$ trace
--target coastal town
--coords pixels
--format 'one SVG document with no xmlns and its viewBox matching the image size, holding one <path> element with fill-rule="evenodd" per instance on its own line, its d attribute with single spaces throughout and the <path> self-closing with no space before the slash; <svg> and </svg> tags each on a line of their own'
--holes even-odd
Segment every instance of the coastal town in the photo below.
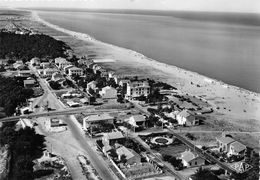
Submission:
<svg viewBox="0 0 260 180">
<path fill-rule="evenodd" d="M 232 130 L 223 130 L 221 124 L 215 123 L 214 130 L 206 131 L 211 125 L 211 116 L 221 113 L 220 108 L 202 96 L 193 95 L 183 91 L 176 86 L 141 75 L 137 75 L 126 72 L 120 73 L 106 66 L 104 62 L 113 61 L 109 59 L 92 57 L 89 53 L 82 56 L 77 55 L 68 45 L 59 44 L 61 49 L 55 49 L 53 55 L 47 54 L 39 56 L 21 55 L 22 50 L 16 54 L 5 49 L 6 54 L 0 53 L 0 69 L 1 73 L 0 96 L 0 179 L 15 179 L 14 172 L 22 179 L 91 179 L 104 180 L 123 179 L 167 180 L 171 179 L 182 180 L 232 180 L 253 180 L 259 173 L 259 148 L 252 147 L 247 138 L 240 138 L 247 132 Z M 17 42 L 24 36 L 28 39 L 36 37 L 37 44 L 47 40 L 40 31 L 19 24 L 16 16 L 13 20 L 11 15 L 1 18 L 5 23 L 0 32 L 0 43 L 7 39 L 17 38 Z M 5 99 L 12 89 L 7 87 L 8 83 L 12 86 L 19 86 L 21 93 L 16 96 L 22 96 L 26 91 L 26 96 L 14 105 L 13 98 L 7 103 Z M 21 168 L 19 173 L 10 167 Z M 202 85 L 193 83 L 198 88 Z M 64 52 L 55 55 L 59 50 Z M 229 113 L 232 109 L 224 109 Z M 25 143 L 18 143 L 19 139 Z M 11 85 L 11 81 L 17 82 Z M 29 164 L 26 160 L 32 160 Z M 53 38 L 50 42 L 57 40 Z M 27 162 L 25 166 L 23 162 Z"/>
</svg>

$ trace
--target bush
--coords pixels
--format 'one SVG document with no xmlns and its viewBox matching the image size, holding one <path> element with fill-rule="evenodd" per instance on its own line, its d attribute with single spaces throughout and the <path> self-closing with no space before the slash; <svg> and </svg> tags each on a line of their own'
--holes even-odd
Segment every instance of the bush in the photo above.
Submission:
<svg viewBox="0 0 260 180">
<path fill-rule="evenodd" d="M 34 172 L 34 178 L 39 178 L 45 176 L 51 175 L 54 171 L 53 169 L 41 169 Z"/>
</svg>

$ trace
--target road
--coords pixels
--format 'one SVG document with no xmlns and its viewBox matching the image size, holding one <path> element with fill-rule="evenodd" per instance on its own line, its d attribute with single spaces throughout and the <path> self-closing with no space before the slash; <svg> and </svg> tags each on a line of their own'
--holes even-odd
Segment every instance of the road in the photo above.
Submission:
<svg viewBox="0 0 260 180">
<path fill-rule="evenodd" d="M 202 156 L 203 157 L 204 157 L 212 162 L 216 163 L 217 165 L 225 170 L 226 170 L 230 173 L 236 172 L 231 168 L 231 167 L 220 161 L 210 154 L 201 149 L 197 147 L 192 143 L 185 138 L 178 134 L 174 131 L 170 129 L 168 129 L 169 131 L 170 132 L 177 138 L 184 143 L 189 147 L 198 153 L 198 155 Z"/>
<path fill-rule="evenodd" d="M 61 101 L 57 99 L 57 98 L 51 91 L 48 85 L 44 80 L 40 78 L 37 72 L 31 68 L 35 74 L 38 78 L 40 84 L 44 91 L 43 97 L 39 100 L 43 101 L 47 100 L 52 108 L 57 109 L 56 111 L 44 112 L 40 112 L 24 116 L 14 117 L 5 118 L 0 120 L 1 121 L 10 121 L 18 118 L 25 117 L 27 118 L 45 116 L 50 116 L 65 115 L 64 119 L 73 137 L 78 143 L 81 147 L 86 153 L 90 159 L 91 163 L 97 171 L 102 179 L 109 180 L 117 180 L 117 179 L 116 175 L 111 172 L 106 163 L 103 159 L 98 156 L 89 144 L 88 141 L 89 141 L 82 130 L 76 119 L 72 116 L 68 116 L 68 115 L 73 114 L 77 114 L 83 112 L 84 114 L 88 113 L 90 114 L 94 114 L 102 112 L 112 111 L 114 110 L 99 110 L 83 108 L 75 108 L 65 109 L 66 107 Z M 67 163 L 69 165 L 70 165 L 68 161 Z"/>
<path fill-rule="evenodd" d="M 8 117 L 0 119 L 0 122 L 5 122 L 16 121 L 20 119 L 21 118 L 29 118 L 42 117 L 49 116 L 49 117 L 53 116 L 66 115 L 70 115 L 84 113 L 84 115 L 90 115 L 100 113 L 107 113 L 130 112 L 131 110 L 110 109 L 100 109 L 102 110 L 91 109 L 84 107 L 82 108 L 72 108 L 57 110 L 53 111 L 43 112 L 34 113 L 26 115 L 16 116 Z"/>
</svg>

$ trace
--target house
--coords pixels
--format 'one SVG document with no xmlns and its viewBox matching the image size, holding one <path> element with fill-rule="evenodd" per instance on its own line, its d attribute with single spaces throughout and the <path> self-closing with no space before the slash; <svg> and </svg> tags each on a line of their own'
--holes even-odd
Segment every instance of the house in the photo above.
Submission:
<svg viewBox="0 0 260 180">
<path fill-rule="evenodd" d="M 117 147 L 116 152 L 118 156 L 118 159 L 121 160 L 122 156 L 125 156 L 126 162 L 127 164 L 131 165 L 136 164 L 140 164 L 141 162 L 141 158 L 139 154 L 137 154 L 134 150 L 124 147 L 126 146 L 122 146 L 118 148 Z"/>
<path fill-rule="evenodd" d="M 20 68 L 25 66 L 23 62 L 24 61 L 15 61 L 17 62 L 13 63 L 13 68 L 17 69 L 19 68 L 22 69 Z"/>
<path fill-rule="evenodd" d="M 102 143 L 105 145 L 114 145 L 112 144 L 119 140 L 121 140 L 125 138 L 123 134 L 119 131 L 112 131 L 114 132 L 104 133 L 103 132 Z"/>
<path fill-rule="evenodd" d="M 220 152 L 228 152 L 230 149 L 230 145 L 232 142 L 236 142 L 235 141 L 233 138 L 224 136 L 220 136 L 222 137 L 217 137 L 216 139 L 218 147 Z"/>
<path fill-rule="evenodd" d="M 44 78 L 45 77 L 52 77 L 52 75 L 57 72 L 58 72 L 58 70 L 54 68 L 46 68 L 48 69 L 44 69 L 42 74 Z"/>
<path fill-rule="evenodd" d="M 229 149 L 228 156 L 234 155 L 238 156 L 239 155 L 244 155 L 244 154 L 247 149 L 247 147 L 243 144 L 237 141 L 235 141 L 231 143 Z"/>
<path fill-rule="evenodd" d="M 40 62 L 40 68 L 41 66 L 44 70 L 45 69 L 50 67 L 50 63 L 48 62 L 42 62 L 41 64 Z"/>
<path fill-rule="evenodd" d="M 33 125 L 30 119 L 27 119 L 23 118 L 22 120 L 22 118 L 18 121 L 17 125 L 21 125 L 21 126 L 24 130 L 26 127 L 33 128 Z"/>
<path fill-rule="evenodd" d="M 141 96 L 141 95 L 148 96 L 150 93 L 150 87 L 148 81 L 144 80 L 129 80 L 131 81 L 127 83 L 127 87 L 125 97 L 128 99 L 134 99 Z"/>
<path fill-rule="evenodd" d="M 68 75 L 71 76 L 75 75 L 82 76 L 83 74 L 83 70 L 80 68 L 76 67 L 72 67 L 68 69 Z"/>
<path fill-rule="evenodd" d="M 36 81 L 32 78 L 31 79 L 27 79 L 23 81 L 24 83 L 24 87 L 27 88 L 31 88 L 35 86 Z"/>
<path fill-rule="evenodd" d="M 108 74 L 107 70 L 106 70 L 102 68 L 97 71 L 100 72 L 100 76 L 103 77 L 108 78 Z"/>
<path fill-rule="evenodd" d="M 59 69 L 63 69 L 65 67 L 72 64 L 70 63 L 72 62 L 67 61 L 65 58 L 61 58 L 57 59 L 56 57 L 55 62 L 56 66 L 57 65 Z"/>
<path fill-rule="evenodd" d="M 68 74 L 68 70 L 73 67 L 75 66 L 73 65 L 67 65 L 69 66 L 65 66 L 63 69 L 63 71 L 67 74 Z"/>
<path fill-rule="evenodd" d="M 106 113 L 102 114 L 91 115 L 89 116 L 84 118 L 83 121 L 83 129 L 87 130 L 89 126 L 90 127 L 93 124 L 101 122 L 104 122 L 112 124 L 114 123 L 114 120 L 115 118 Z"/>
<path fill-rule="evenodd" d="M 62 74 L 58 73 L 60 72 L 56 72 L 52 74 L 52 76 L 51 80 L 54 81 L 60 81 L 65 80 L 65 79 Z"/>
<path fill-rule="evenodd" d="M 89 69 L 89 65 L 94 63 L 93 60 L 84 59 L 80 59 L 79 61 L 78 59 L 78 64 L 82 65 L 86 65 Z"/>
<path fill-rule="evenodd" d="M 94 73 L 97 74 L 98 70 L 102 69 L 102 67 L 97 64 L 94 64 L 92 67 Z"/>
<path fill-rule="evenodd" d="M 72 101 L 67 101 L 68 106 L 71 107 L 79 107 L 81 105 L 79 103 Z"/>
<path fill-rule="evenodd" d="M 190 126 L 199 125 L 199 121 L 194 114 L 193 114 L 187 110 L 184 110 L 182 111 L 176 115 L 176 120 L 177 120 L 179 125 L 183 125 Z"/>
<path fill-rule="evenodd" d="M 66 124 L 60 119 L 54 118 L 52 118 L 48 120 L 44 123 L 47 130 L 51 131 L 55 131 L 57 132 L 66 130 Z"/>
<path fill-rule="evenodd" d="M 86 98 L 81 98 L 80 101 L 82 104 L 90 104 L 90 98 L 88 97 L 84 97 Z"/>
<path fill-rule="evenodd" d="M 30 64 L 33 66 L 39 66 L 41 62 L 41 60 L 39 58 L 35 57 L 30 60 Z"/>
<path fill-rule="evenodd" d="M 192 152 L 189 150 L 187 151 L 183 151 L 185 152 L 181 153 L 181 157 L 183 165 L 187 167 L 192 167 L 205 165 L 205 159 L 202 158 L 197 155 L 196 155 Z"/>
<path fill-rule="evenodd" d="M 25 70 L 21 71 L 18 71 L 18 76 L 23 77 L 28 77 L 32 75 L 32 72 L 29 70 Z"/>
<path fill-rule="evenodd" d="M 145 122 L 146 120 L 144 116 L 142 115 L 133 115 L 135 116 L 131 116 L 127 121 L 127 123 L 134 127 L 135 128 L 136 127 L 143 126 L 144 127 L 145 126 Z"/>
<path fill-rule="evenodd" d="M 102 89 L 99 93 L 103 99 L 117 99 L 117 90 L 115 88 L 108 86 L 107 86 L 103 88 Z"/>
</svg>

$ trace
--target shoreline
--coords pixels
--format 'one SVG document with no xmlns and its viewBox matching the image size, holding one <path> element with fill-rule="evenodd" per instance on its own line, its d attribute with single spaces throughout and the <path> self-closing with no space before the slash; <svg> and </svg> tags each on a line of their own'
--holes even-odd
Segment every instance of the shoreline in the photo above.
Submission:
<svg viewBox="0 0 260 180">
<path fill-rule="evenodd" d="M 193 74 L 201 77 L 208 80 L 208 82 L 210 81 L 213 83 L 218 83 L 223 86 L 227 86 L 227 88 L 234 88 L 238 90 L 244 91 L 247 93 L 252 93 L 259 97 L 260 94 L 260 93 L 259 93 L 243 88 L 233 85 L 225 83 L 224 81 L 209 77 L 205 75 L 200 74 L 200 73 L 182 68 L 172 65 L 167 64 L 148 57 L 139 52 L 129 49 L 112 44 L 111 44 L 98 40 L 91 36 L 85 33 L 78 32 L 65 29 L 59 26 L 48 22 L 41 18 L 40 17 L 37 12 L 38 11 L 30 11 L 32 14 L 32 18 L 39 22 L 40 22 L 48 26 L 49 27 L 61 32 L 62 32 L 71 36 L 79 39 L 80 40 L 88 40 L 93 41 L 104 44 L 107 46 L 111 46 L 115 48 L 117 48 L 128 51 L 128 52 L 137 56 L 143 59 L 143 60 L 147 60 L 147 63 L 152 62 L 156 65 L 157 65 L 163 68 L 174 68 L 180 71 L 184 71 L 184 72 Z"/>
<path fill-rule="evenodd" d="M 144 71 L 144 75 L 158 77 L 162 76 L 166 82 L 180 89 L 183 93 L 187 93 L 204 98 L 216 107 L 221 106 L 217 103 L 224 100 L 222 113 L 230 114 L 231 113 L 224 111 L 229 108 L 233 113 L 233 115 L 242 115 L 236 117 L 239 118 L 260 119 L 260 110 L 256 107 L 260 107 L 260 94 L 249 90 L 225 83 L 225 82 L 202 75 L 198 73 L 180 68 L 176 66 L 160 62 L 150 58 L 136 51 L 100 41 L 92 37 L 87 34 L 68 30 L 48 22 L 41 18 L 36 11 L 30 11 L 32 20 L 45 25 L 50 28 L 68 35 L 68 36 L 84 42 L 89 42 L 98 48 L 106 50 L 114 58 L 108 57 L 104 57 L 104 59 L 114 59 L 115 61 L 107 64 L 112 68 L 117 68 L 115 64 L 116 62 L 118 67 L 120 63 L 124 65 L 123 68 L 128 69 L 126 70 Z M 246 105 L 248 100 L 249 101 L 253 100 L 249 105 Z M 195 86 L 194 85 L 199 85 L 200 89 Z M 241 111 L 248 112 L 245 114 L 241 112 Z M 246 103 L 243 106 L 241 102 Z M 189 84 L 193 84 L 194 83 L 193 87 Z M 236 112 L 233 112 L 234 108 Z M 209 95 L 210 93 L 214 95 Z"/>
</svg>

